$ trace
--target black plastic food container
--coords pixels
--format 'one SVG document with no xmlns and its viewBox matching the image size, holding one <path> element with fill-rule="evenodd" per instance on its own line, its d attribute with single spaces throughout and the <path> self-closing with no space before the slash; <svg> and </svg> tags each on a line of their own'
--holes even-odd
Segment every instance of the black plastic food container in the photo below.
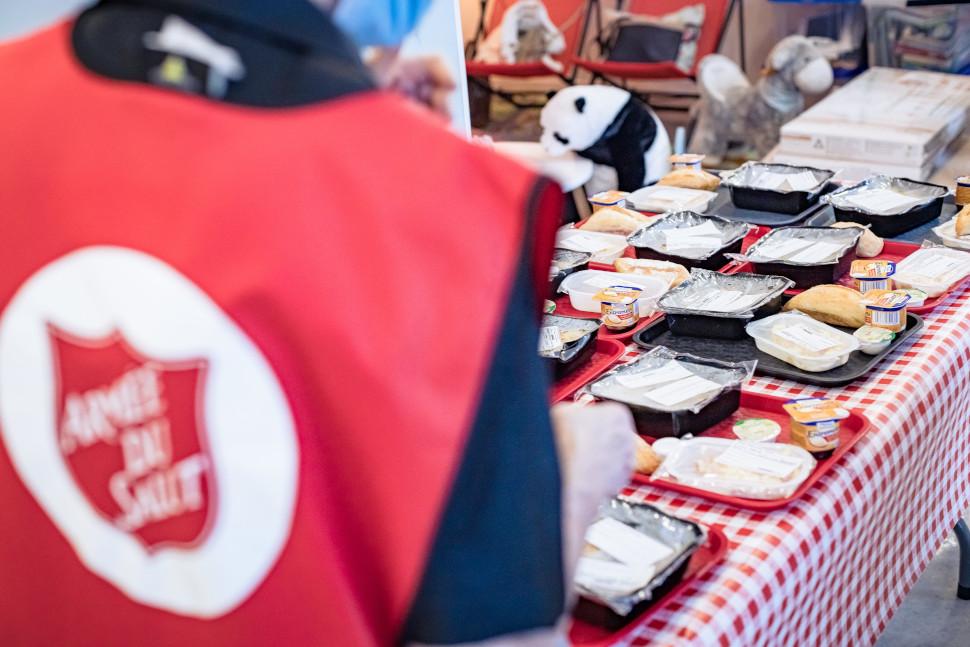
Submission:
<svg viewBox="0 0 970 647">
<path fill-rule="evenodd" d="M 584 596 L 580 596 L 574 608 L 573 615 L 577 620 L 612 631 L 618 630 L 629 624 L 660 599 L 666 595 L 683 580 L 689 563 L 689 559 L 683 562 L 667 579 L 652 592 L 651 599 L 642 601 L 633 607 L 629 614 L 625 615 L 618 614 L 608 607 Z"/>
<path fill-rule="evenodd" d="M 666 595 L 683 580 L 691 560 L 696 552 L 705 542 L 706 534 L 703 528 L 692 521 L 673 516 L 649 504 L 631 502 L 620 499 L 614 499 L 600 508 L 603 517 L 611 517 L 627 525 L 650 518 L 658 519 L 660 524 L 674 531 L 680 539 L 677 543 L 675 561 L 669 564 L 656 574 L 649 584 L 632 595 L 649 598 L 636 603 L 629 611 L 623 614 L 616 612 L 604 603 L 582 593 L 573 612 L 574 619 L 610 630 L 615 630 L 625 626 Z"/>
<path fill-rule="evenodd" d="M 754 172 L 759 168 L 778 170 L 782 169 L 797 173 L 809 171 L 817 178 L 824 178 L 813 191 L 789 191 L 785 192 L 748 186 L 736 186 L 730 182 L 730 177 L 726 183 L 731 194 L 731 199 L 735 206 L 742 209 L 788 214 L 800 214 L 816 203 L 828 185 L 828 181 L 834 176 L 834 172 L 817 168 L 776 164 L 751 163 L 746 167 L 742 167 L 738 172 Z"/>
<path fill-rule="evenodd" d="M 745 327 L 747 323 L 779 312 L 782 306 L 787 299 L 783 293 L 778 295 L 754 311 L 752 318 L 730 317 L 718 317 L 701 315 L 675 314 L 669 313 L 665 315 L 670 330 L 674 335 L 724 339 L 742 339 L 746 337 Z"/>
<path fill-rule="evenodd" d="M 628 237 L 628 243 L 634 248 L 637 258 L 671 262 L 679 264 L 689 269 L 696 268 L 711 270 L 717 270 L 724 266 L 728 261 L 726 254 L 735 254 L 741 251 L 744 238 L 750 230 L 749 226 L 714 216 L 705 216 L 691 212 L 674 212 L 667 215 Z M 638 244 L 637 239 L 642 236 L 646 229 L 661 231 L 668 229 L 667 224 L 676 221 L 697 222 L 711 221 L 720 229 L 734 230 L 737 234 L 722 247 L 704 258 L 693 258 L 667 253 L 646 245 Z"/>
<path fill-rule="evenodd" d="M 587 253 L 557 248 L 553 251 L 553 262 L 563 257 L 574 257 L 581 262 L 560 269 L 556 274 L 551 276 L 550 285 L 550 294 L 557 295 L 559 286 L 566 277 L 576 272 L 588 269 L 590 259 L 592 255 Z M 579 260 L 584 256 L 586 260 Z"/>
<path fill-rule="evenodd" d="M 561 379 L 586 362 L 593 355 L 596 345 L 598 330 L 587 334 L 575 341 L 564 345 L 558 358 L 545 358 L 554 365 L 554 375 L 556 380 Z"/>
<path fill-rule="evenodd" d="M 770 262 L 753 263 L 756 273 L 777 275 L 789 278 L 795 282 L 795 289 L 807 289 L 817 285 L 837 283 L 839 279 L 849 271 L 852 261 L 857 259 L 856 247 L 852 246 L 842 257 L 832 263 L 821 265 L 804 266 Z"/>
<path fill-rule="evenodd" d="M 784 291 L 791 286 L 791 281 L 779 276 L 764 276 L 747 273 L 742 273 L 726 276 L 721 274 L 699 272 L 695 270 L 690 280 L 663 296 L 659 303 L 660 310 L 664 312 L 669 329 L 674 335 L 722 339 L 744 339 L 747 335 L 744 327 L 752 321 L 777 313 L 786 299 Z M 718 317 L 704 313 L 703 309 L 693 310 L 685 305 L 678 306 L 669 302 L 679 300 L 681 291 L 702 290 L 733 289 L 748 282 L 763 284 L 765 297 L 775 293 L 771 298 L 757 306 L 754 310 L 743 310 L 733 316 L 727 312 Z"/>
<path fill-rule="evenodd" d="M 942 210 L 945 196 L 940 196 L 925 204 L 917 206 L 905 212 L 894 215 L 885 215 L 871 214 L 860 210 L 832 205 L 833 210 L 836 220 L 842 222 L 853 222 L 870 226 L 870 230 L 876 235 L 885 238 L 892 238 L 930 222 L 940 217 Z M 929 183 L 920 182 L 906 179 L 908 183 L 946 190 L 946 187 Z"/>
</svg>

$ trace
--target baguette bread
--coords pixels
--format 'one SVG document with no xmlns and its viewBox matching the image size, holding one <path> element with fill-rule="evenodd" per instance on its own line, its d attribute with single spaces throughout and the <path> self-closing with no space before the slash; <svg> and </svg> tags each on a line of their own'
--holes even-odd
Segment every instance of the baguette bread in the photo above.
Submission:
<svg viewBox="0 0 970 647">
<path fill-rule="evenodd" d="M 617 272 L 657 277 L 668 282 L 671 288 L 676 287 L 689 278 L 690 274 L 686 267 L 679 264 L 666 261 L 643 259 L 619 258 L 614 261 L 614 268 Z"/>
<path fill-rule="evenodd" d="M 692 168 L 678 168 L 671 171 L 657 182 L 659 185 L 670 186 L 710 191 L 714 191 L 720 184 L 720 179 L 716 176 L 700 169 Z"/>
<path fill-rule="evenodd" d="M 966 236 L 970 235 L 970 203 L 962 208 L 955 218 L 955 232 L 957 236 Z"/>
<path fill-rule="evenodd" d="M 862 294 L 858 291 L 845 286 L 830 284 L 813 287 L 792 298 L 784 307 L 785 311 L 797 310 L 820 322 L 835 326 L 858 328 L 865 325 L 865 308 L 862 302 Z"/>
<path fill-rule="evenodd" d="M 640 473 L 649 475 L 654 473 L 660 465 L 662 461 L 661 457 L 656 453 L 648 443 L 637 435 L 635 443 L 635 470 Z"/>
<path fill-rule="evenodd" d="M 884 241 L 873 233 L 869 228 L 861 224 L 853 222 L 838 222 L 831 225 L 832 228 L 859 228 L 865 230 L 857 245 L 856 251 L 858 256 L 862 258 L 871 258 L 879 255 L 882 251 L 884 247 Z"/>
<path fill-rule="evenodd" d="M 635 211 L 621 207 L 605 207 L 596 211 L 585 221 L 581 225 L 581 229 L 586 231 L 616 234 L 628 236 L 652 221 L 657 217 L 649 217 Z"/>
</svg>

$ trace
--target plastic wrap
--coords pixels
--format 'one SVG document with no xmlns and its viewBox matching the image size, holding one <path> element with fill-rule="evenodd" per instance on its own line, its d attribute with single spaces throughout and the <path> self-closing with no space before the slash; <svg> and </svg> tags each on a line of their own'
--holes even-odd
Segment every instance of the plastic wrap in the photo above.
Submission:
<svg viewBox="0 0 970 647">
<path fill-rule="evenodd" d="M 642 228 L 627 238 L 629 244 L 637 248 L 649 248 L 663 255 L 701 261 L 706 260 L 744 238 L 753 227 L 745 223 L 729 221 L 715 216 L 703 216 L 690 211 L 680 211 L 667 214 L 654 222 Z M 700 231 L 694 240 L 705 240 L 719 238 L 721 242 L 715 247 L 669 249 L 668 244 L 668 231 Z M 716 229 L 716 234 L 711 233 Z"/>
<path fill-rule="evenodd" d="M 934 228 L 933 231 L 944 243 L 948 247 L 965 250 L 970 250 L 970 235 L 964 236 L 957 236 L 956 231 L 956 219 L 955 217 Z"/>
<path fill-rule="evenodd" d="M 670 551 L 652 564 L 652 575 L 648 571 L 643 584 L 631 592 L 619 592 L 607 586 L 609 578 L 605 581 L 584 576 L 599 565 L 632 571 L 634 566 L 627 567 L 621 561 L 589 544 L 579 566 L 575 585 L 579 593 L 587 598 L 605 606 L 618 615 L 625 616 L 631 613 L 637 605 L 652 599 L 655 592 L 661 588 L 668 589 L 673 586 L 682 578 L 685 566 L 692 555 L 706 540 L 706 532 L 695 523 L 667 515 L 652 506 L 629 502 L 616 498 L 601 507 L 598 520 L 611 519 L 619 522 L 642 534 L 656 546 L 665 548 Z"/>
<path fill-rule="evenodd" d="M 587 231 L 570 227 L 563 227 L 556 233 L 555 246 L 559 248 L 588 253 L 592 254 L 591 261 L 595 262 L 611 264 L 625 252 L 627 245 L 625 237 L 620 235 Z"/>
<path fill-rule="evenodd" d="M 885 216 L 906 214 L 916 208 L 942 198 L 949 192 L 945 187 L 882 175 L 875 175 L 855 185 L 841 189 L 823 197 L 823 201 L 838 209 L 857 212 L 870 215 Z M 873 202 L 867 203 L 867 199 Z"/>
<path fill-rule="evenodd" d="M 860 349 L 860 343 L 858 339 L 831 326 L 817 321 L 799 311 L 793 311 L 775 315 L 747 324 L 746 331 L 754 340 L 759 350 L 805 371 L 812 372 L 823 372 L 847 363 L 852 352 Z"/>
<path fill-rule="evenodd" d="M 542 318 L 539 354 L 542 357 L 559 360 L 563 362 L 569 362 L 578 354 L 580 350 L 594 338 L 598 331 L 601 324 L 598 319 L 587 319 L 557 315 L 547 315 Z M 542 344 L 547 335 L 560 343 L 551 342 L 547 344 Z M 555 333 L 547 333 L 545 329 L 556 328 Z"/>
<path fill-rule="evenodd" d="M 892 278 L 899 288 L 913 288 L 923 290 L 930 298 L 939 296 L 970 275 L 970 253 L 944 247 L 929 245 L 924 247 L 897 263 L 896 272 Z"/>
<path fill-rule="evenodd" d="M 805 450 L 793 445 L 777 443 L 760 443 L 720 438 L 695 438 L 682 442 L 664 461 L 653 477 L 674 481 L 690 487 L 731 496 L 762 500 L 783 499 L 792 495 L 803 481 L 810 476 L 816 465 L 815 459 Z"/>
<path fill-rule="evenodd" d="M 665 314 L 684 315 L 701 315 L 709 317 L 752 319 L 758 309 L 777 298 L 794 285 L 793 281 L 783 277 L 741 273 L 729 275 L 702 269 L 693 269 L 689 279 L 663 296 L 657 305 Z"/>
<path fill-rule="evenodd" d="M 632 406 L 659 412 L 670 413 L 688 411 L 696 414 L 727 391 L 738 390 L 753 374 L 756 362 L 729 363 L 678 353 L 661 346 L 650 351 L 631 363 L 615 368 L 587 386 L 582 391 L 601 399 L 617 401 Z M 685 399 L 675 400 L 686 395 Z"/>
<path fill-rule="evenodd" d="M 834 175 L 833 171 L 807 167 L 782 164 L 771 164 L 756 162 L 748 162 L 722 179 L 722 183 L 729 187 L 756 190 L 762 192 L 785 194 L 796 192 L 803 192 L 814 198 L 819 195 Z"/>
<path fill-rule="evenodd" d="M 750 247 L 745 255 L 735 255 L 731 257 L 744 262 L 811 267 L 838 263 L 844 256 L 855 248 L 864 231 L 859 228 L 801 227 L 783 227 L 771 231 Z M 796 241 L 802 241 L 802 246 L 797 247 Z M 819 245 L 825 246 L 819 250 Z"/>
</svg>

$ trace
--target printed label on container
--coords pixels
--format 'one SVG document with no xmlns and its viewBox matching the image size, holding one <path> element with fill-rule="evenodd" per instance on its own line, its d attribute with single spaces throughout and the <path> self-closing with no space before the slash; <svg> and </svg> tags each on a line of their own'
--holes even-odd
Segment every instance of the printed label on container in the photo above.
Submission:
<svg viewBox="0 0 970 647">
<path fill-rule="evenodd" d="M 798 253 L 791 256 L 789 260 L 796 263 L 819 263 L 830 260 L 841 252 L 845 246 L 844 243 L 819 241 L 814 243 L 809 247 Z"/>
<path fill-rule="evenodd" d="M 818 334 L 805 325 L 800 324 L 796 324 L 786 327 L 777 329 L 773 331 L 776 335 L 812 352 L 822 352 L 840 347 L 839 343 Z"/>
<path fill-rule="evenodd" d="M 718 456 L 714 461 L 718 464 L 754 473 L 783 479 L 792 475 L 803 463 L 802 458 L 786 455 L 773 448 L 765 446 L 739 442 Z"/>
<path fill-rule="evenodd" d="M 680 380 L 694 375 L 678 361 L 671 361 L 660 367 L 647 371 L 633 373 L 631 372 L 617 373 L 616 378 L 617 383 L 627 388 L 634 389 L 648 387 Z"/>
<path fill-rule="evenodd" d="M 757 256 L 768 259 L 783 260 L 796 253 L 812 245 L 812 241 L 798 238 L 793 238 L 783 241 L 770 241 L 757 249 Z"/>
<path fill-rule="evenodd" d="M 656 572 L 653 567 L 638 569 L 633 568 L 629 565 L 608 559 L 604 556 L 584 556 L 578 561 L 575 578 L 576 584 L 588 590 L 601 594 L 621 596 L 630 594 L 645 586 L 650 582 Z"/>
<path fill-rule="evenodd" d="M 612 246 L 610 242 L 590 235 L 581 233 L 568 236 L 561 239 L 557 244 L 560 247 L 575 251 L 591 253 L 596 253 L 608 249 Z"/>
<path fill-rule="evenodd" d="M 765 298 L 766 294 L 745 294 L 737 290 L 718 290 L 718 291 L 696 294 L 691 298 L 683 300 L 693 309 L 727 313 L 732 312 L 744 312 Z"/>
<path fill-rule="evenodd" d="M 585 541 L 619 561 L 639 569 L 652 568 L 654 564 L 671 556 L 675 552 L 672 548 L 613 518 L 603 518 L 593 524 L 587 531 Z"/>
<path fill-rule="evenodd" d="M 558 326 L 549 326 L 540 328 L 540 352 L 551 353 L 557 352 L 562 348 L 563 344 L 561 332 Z"/>
<path fill-rule="evenodd" d="M 696 375 L 673 382 L 650 392 L 644 396 L 648 400 L 668 408 L 673 408 L 675 405 L 718 392 L 723 386 L 710 380 Z"/>
<path fill-rule="evenodd" d="M 848 197 L 847 201 L 863 210 L 878 213 L 903 209 L 908 209 L 920 203 L 921 199 L 906 195 L 887 189 L 878 189 L 869 191 L 864 191 Z"/>
</svg>

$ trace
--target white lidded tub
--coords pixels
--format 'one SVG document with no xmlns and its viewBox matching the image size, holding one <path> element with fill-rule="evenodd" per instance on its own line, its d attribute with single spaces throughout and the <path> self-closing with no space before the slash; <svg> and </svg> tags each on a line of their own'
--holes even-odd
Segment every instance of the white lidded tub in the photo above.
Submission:
<svg viewBox="0 0 970 647">
<path fill-rule="evenodd" d="M 655 309 L 658 300 L 668 289 L 668 283 L 655 277 L 597 270 L 584 270 L 565 277 L 558 291 L 569 295 L 571 306 L 579 311 L 601 313 L 601 304 L 593 298 L 602 289 L 614 286 L 629 286 L 643 289 L 642 295 L 637 302 L 639 317 L 649 316 Z"/>
</svg>

